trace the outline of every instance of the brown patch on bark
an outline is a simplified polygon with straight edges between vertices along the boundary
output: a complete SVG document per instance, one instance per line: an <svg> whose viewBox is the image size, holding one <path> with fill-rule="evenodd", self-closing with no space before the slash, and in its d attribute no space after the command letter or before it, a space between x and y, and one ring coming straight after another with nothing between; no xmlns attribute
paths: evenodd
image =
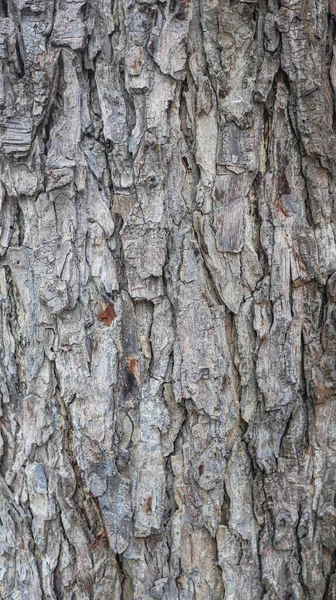
<svg viewBox="0 0 336 600"><path fill-rule="evenodd" d="M150 497L148 497L145 503L145 510L147 514L150 514L152 509L152 498Z"/></svg>
<svg viewBox="0 0 336 600"><path fill-rule="evenodd" d="M139 364L137 359L135 358L128 358L127 361L130 372L131 372L139 384Z"/></svg>
<svg viewBox="0 0 336 600"><path fill-rule="evenodd" d="M114 319L116 318L116 314L112 305L110 303L102 312L96 315L96 318L106 326L109 327Z"/></svg>
<svg viewBox="0 0 336 600"><path fill-rule="evenodd" d="M138 359L133 357L126 358L126 363L123 367L123 378L124 382L123 389L123 393L124 399L128 397L132 394L139 384L140 380L140 367Z"/></svg>

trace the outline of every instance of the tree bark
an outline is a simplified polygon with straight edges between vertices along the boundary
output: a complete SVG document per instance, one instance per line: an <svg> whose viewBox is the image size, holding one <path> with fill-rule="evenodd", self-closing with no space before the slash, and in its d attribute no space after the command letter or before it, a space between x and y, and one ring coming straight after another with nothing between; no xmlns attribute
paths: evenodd
<svg viewBox="0 0 336 600"><path fill-rule="evenodd" d="M336 86L335 0L98 0L1 0L0 37L0 139L1 167L0 306L1 310L0 383L0 598L12 600L336 600L336 368L336 178L335 94Z"/></svg>

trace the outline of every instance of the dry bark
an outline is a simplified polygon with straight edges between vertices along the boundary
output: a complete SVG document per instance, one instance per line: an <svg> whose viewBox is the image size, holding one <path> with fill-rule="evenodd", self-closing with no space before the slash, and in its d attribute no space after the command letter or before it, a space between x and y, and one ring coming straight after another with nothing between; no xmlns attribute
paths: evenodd
<svg viewBox="0 0 336 600"><path fill-rule="evenodd" d="M7 600L224 600L334 600L336 596L336 413L335 409L336 289L336 141L334 121L336 80L335 0L79 0L2 0L0 24L0 149L1 153L0 328L1 469L0 474L0 597Z"/></svg>

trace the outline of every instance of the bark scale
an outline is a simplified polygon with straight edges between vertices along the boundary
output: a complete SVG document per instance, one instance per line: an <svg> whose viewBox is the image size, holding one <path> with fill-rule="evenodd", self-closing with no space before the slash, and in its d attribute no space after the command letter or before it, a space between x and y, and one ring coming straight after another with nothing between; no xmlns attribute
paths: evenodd
<svg viewBox="0 0 336 600"><path fill-rule="evenodd" d="M304 600L336 599L336 414L335 410L336 288L336 141L334 121L336 79L335 0L54 0L2 0L0 19L0 142L1 164L0 306L1 310L0 385L1 410L0 521L0 597L12 600Z"/></svg>

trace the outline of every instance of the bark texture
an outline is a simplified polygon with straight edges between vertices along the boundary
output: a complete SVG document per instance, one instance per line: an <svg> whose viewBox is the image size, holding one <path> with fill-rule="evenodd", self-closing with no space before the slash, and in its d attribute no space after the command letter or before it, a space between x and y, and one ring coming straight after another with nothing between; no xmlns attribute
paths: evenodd
<svg viewBox="0 0 336 600"><path fill-rule="evenodd" d="M0 150L1 154L0 319L1 463L0 474L0 598L12 600L336 600L336 366L336 164L335 97L336 81L335 0L98 0L1 0L0 37Z"/></svg>

